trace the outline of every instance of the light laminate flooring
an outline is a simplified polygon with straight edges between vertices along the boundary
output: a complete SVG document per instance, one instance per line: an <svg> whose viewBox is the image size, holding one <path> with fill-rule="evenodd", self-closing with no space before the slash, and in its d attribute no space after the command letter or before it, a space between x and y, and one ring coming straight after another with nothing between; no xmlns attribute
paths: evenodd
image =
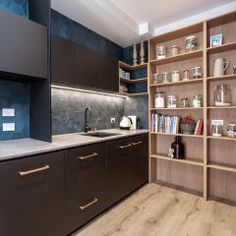
<svg viewBox="0 0 236 236"><path fill-rule="evenodd" d="M236 236L236 207L227 205L213 201L206 202L200 197L161 186L154 184L149 184L144 187L135 193L129 198L118 205L97 219L77 233L73 236Z"/></svg>

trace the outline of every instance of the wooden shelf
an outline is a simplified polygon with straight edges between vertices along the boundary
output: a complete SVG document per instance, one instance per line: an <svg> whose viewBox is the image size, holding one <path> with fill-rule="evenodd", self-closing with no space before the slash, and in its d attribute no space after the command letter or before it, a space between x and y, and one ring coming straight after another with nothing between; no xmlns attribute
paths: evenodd
<svg viewBox="0 0 236 236"><path fill-rule="evenodd" d="M203 166L203 161L198 159L190 159L192 158L186 159L176 159L168 157L168 156L156 154L151 154L151 157L157 159L169 161L181 163L186 164L201 166Z"/></svg>
<svg viewBox="0 0 236 236"><path fill-rule="evenodd" d="M177 133L179 134L174 134L160 133L152 132L150 133L154 135L167 136L179 136L183 137L198 138L203 138L203 135L193 135L185 134Z"/></svg>
<svg viewBox="0 0 236 236"><path fill-rule="evenodd" d="M120 82L128 84L137 84L146 83L147 82L147 78L136 79L132 79L128 80L129 79L120 78Z"/></svg>
<svg viewBox="0 0 236 236"><path fill-rule="evenodd" d="M211 106L207 107L207 109L235 109L236 107L236 106Z"/></svg>
<svg viewBox="0 0 236 236"><path fill-rule="evenodd" d="M143 69L147 68L148 63L141 64L134 66L128 64L123 62L119 61L119 67L125 70L134 71Z"/></svg>
<svg viewBox="0 0 236 236"><path fill-rule="evenodd" d="M203 82L203 78L199 78L201 79L191 79L186 81L172 82L165 83L159 84L150 84L150 87L159 87L172 86L181 85L194 83L198 83Z"/></svg>
<svg viewBox="0 0 236 236"><path fill-rule="evenodd" d="M167 64L180 61L185 60L187 60L195 58L202 57L203 55L203 50L201 49L202 50L197 50L190 52L180 54L175 56L167 57L163 59L158 59L150 61L150 65L160 65Z"/></svg>
<svg viewBox="0 0 236 236"><path fill-rule="evenodd" d="M181 108L183 107L179 107L175 108L150 108L151 111L162 110L200 110L204 108L202 107L189 107Z"/></svg>
<svg viewBox="0 0 236 236"><path fill-rule="evenodd" d="M227 80L236 79L236 74L232 74L230 75L226 75L218 77L213 77L215 76L209 77L206 79L210 81L215 80Z"/></svg>
<svg viewBox="0 0 236 236"><path fill-rule="evenodd" d="M212 136L207 136L208 139L224 140L229 141L236 141L236 138L232 138L224 136L220 137Z"/></svg>
<svg viewBox="0 0 236 236"><path fill-rule="evenodd" d="M145 96L149 95L148 94L147 92L137 93L125 93L121 92L118 94L131 97Z"/></svg>
<svg viewBox="0 0 236 236"><path fill-rule="evenodd" d="M209 168L225 171L232 172L236 173L236 167L225 166L223 165L212 164L208 164L207 167Z"/></svg>
<svg viewBox="0 0 236 236"><path fill-rule="evenodd" d="M212 47L208 47L207 50L208 53L218 53L226 51L235 50L236 48L236 42L231 42L233 43L227 43L220 46Z"/></svg>

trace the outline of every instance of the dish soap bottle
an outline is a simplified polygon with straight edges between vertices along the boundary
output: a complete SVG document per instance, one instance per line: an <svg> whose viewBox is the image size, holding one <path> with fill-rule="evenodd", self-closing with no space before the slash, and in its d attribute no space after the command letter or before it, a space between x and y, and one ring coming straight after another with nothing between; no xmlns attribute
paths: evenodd
<svg viewBox="0 0 236 236"><path fill-rule="evenodd" d="M182 140L181 137L177 136L176 135L175 140L171 145L172 154L172 158L180 159L184 159L185 157L185 148L183 142L182 144Z"/></svg>

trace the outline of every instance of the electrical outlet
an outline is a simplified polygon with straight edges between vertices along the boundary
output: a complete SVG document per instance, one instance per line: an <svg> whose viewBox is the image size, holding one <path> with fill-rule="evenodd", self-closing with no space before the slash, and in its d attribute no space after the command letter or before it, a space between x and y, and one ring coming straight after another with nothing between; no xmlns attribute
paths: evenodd
<svg viewBox="0 0 236 236"><path fill-rule="evenodd" d="M15 109L13 108L3 108L2 111L2 116L5 117L14 117L15 115Z"/></svg>
<svg viewBox="0 0 236 236"><path fill-rule="evenodd" d="M3 132L8 132L15 131L15 123L3 123Z"/></svg>
<svg viewBox="0 0 236 236"><path fill-rule="evenodd" d="M116 123L116 119L115 118L111 118L111 123L114 124Z"/></svg>

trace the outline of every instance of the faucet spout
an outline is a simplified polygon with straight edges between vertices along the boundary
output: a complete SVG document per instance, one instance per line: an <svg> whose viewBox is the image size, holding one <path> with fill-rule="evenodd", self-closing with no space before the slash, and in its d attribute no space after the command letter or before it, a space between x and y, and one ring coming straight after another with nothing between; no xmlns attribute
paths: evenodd
<svg viewBox="0 0 236 236"><path fill-rule="evenodd" d="M90 107L86 107L85 109L84 118L84 132L86 133L92 129L88 126L88 116L87 118L88 114L88 111L91 111L91 108Z"/></svg>

